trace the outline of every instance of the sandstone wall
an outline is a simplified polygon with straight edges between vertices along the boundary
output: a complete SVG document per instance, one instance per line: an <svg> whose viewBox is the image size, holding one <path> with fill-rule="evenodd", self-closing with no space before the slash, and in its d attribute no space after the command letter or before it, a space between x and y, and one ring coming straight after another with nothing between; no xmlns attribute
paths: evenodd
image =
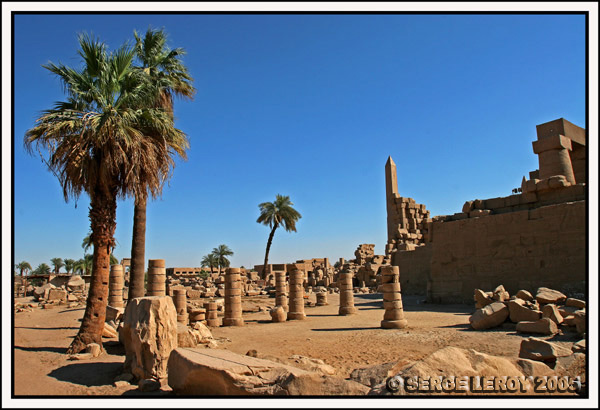
<svg viewBox="0 0 600 410"><path fill-rule="evenodd" d="M412 251L399 251L394 253L392 264L394 266L398 266L400 271L400 276L401 290L403 294L418 295L426 295L427 283L430 275L432 252L433 248L430 243L429 245L417 247Z"/></svg>
<svg viewBox="0 0 600 410"><path fill-rule="evenodd" d="M433 242L426 246L432 246L430 291L427 298L434 303L472 303L474 288L492 289L501 284L512 294L522 289L533 291L542 285L565 292L574 291L584 292L586 273L586 201L581 200L516 211L451 221L433 221ZM412 277L415 273L410 270L401 268L401 275Z"/></svg>

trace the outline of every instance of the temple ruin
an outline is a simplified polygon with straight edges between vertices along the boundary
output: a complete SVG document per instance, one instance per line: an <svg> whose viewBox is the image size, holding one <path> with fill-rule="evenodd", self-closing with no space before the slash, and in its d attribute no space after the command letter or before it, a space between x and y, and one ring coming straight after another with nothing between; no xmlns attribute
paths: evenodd
<svg viewBox="0 0 600 410"><path fill-rule="evenodd" d="M510 196L466 201L461 212L430 218L425 206L399 194L395 164L390 156L385 167L388 234L386 253L391 259L391 264L400 268L403 293L426 294L428 300L435 303L472 302L473 289L492 289L501 282L509 292L546 286L566 291L585 291L587 234L586 211L587 189L586 130L560 118L537 126L537 140L532 143L534 153L538 155L540 169L529 172L529 179L524 177L516 193Z"/></svg>

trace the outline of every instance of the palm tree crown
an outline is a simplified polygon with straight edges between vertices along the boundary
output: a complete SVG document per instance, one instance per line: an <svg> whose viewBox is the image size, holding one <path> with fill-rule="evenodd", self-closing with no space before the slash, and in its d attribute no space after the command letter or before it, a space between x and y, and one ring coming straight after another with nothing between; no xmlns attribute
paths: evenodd
<svg viewBox="0 0 600 410"><path fill-rule="evenodd" d="M209 254L204 256L201 261L201 266L204 267L209 267L212 273L214 267L218 266L218 259L216 255L212 253Z"/></svg>
<svg viewBox="0 0 600 410"><path fill-rule="evenodd" d="M55 274L59 274L60 270L60 268L64 266L64 262L63 262L62 258L53 258L52 257L51 262L54 268L54 272Z"/></svg>
<svg viewBox="0 0 600 410"><path fill-rule="evenodd" d="M226 245L222 244L217 247L213 249L212 253L216 258L219 269L223 267L227 267L230 265L230 261L228 260L227 256L231 256L235 253Z"/></svg>
<svg viewBox="0 0 600 410"><path fill-rule="evenodd" d="M282 225L286 231L291 232L291 231L296 232L296 222L301 218L301 214L293 208L293 204L288 196L277 194L275 202L266 202L259 204L260 215L256 221L272 228L276 225Z"/></svg>
<svg viewBox="0 0 600 410"><path fill-rule="evenodd" d="M30 264L26 261L23 261L16 265L16 268L20 271L20 276L26 275L28 272L32 270L32 268Z"/></svg>

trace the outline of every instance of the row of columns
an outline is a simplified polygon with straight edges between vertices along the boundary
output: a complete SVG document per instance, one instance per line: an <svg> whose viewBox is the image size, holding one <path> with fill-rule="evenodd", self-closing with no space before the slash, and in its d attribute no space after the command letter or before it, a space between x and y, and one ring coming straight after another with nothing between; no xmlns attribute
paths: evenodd
<svg viewBox="0 0 600 410"><path fill-rule="evenodd" d="M302 320L306 318L304 311L304 272L294 265L290 267L289 280L289 305L286 272L275 272L276 282L276 307L280 306L287 314L287 320ZM381 270L382 286L385 312L384 319L381 323L381 328L404 328L408 324L404 317L399 278L399 268L395 266L382 266ZM225 308L223 326L244 326L244 321L242 315L242 303L241 299L242 291L241 268L228 268L225 275ZM161 259L149 260L147 296L166 296L166 276L165 261ZM354 304L352 278L354 274L350 271L344 271L339 274L338 285L340 292L340 300L339 315L348 315L358 313ZM109 278L109 305L115 307L124 307L123 295L124 281L123 265L112 265ZM203 309L197 309L192 312L192 321L206 320L208 326L220 326L216 302L206 302ZM190 319L187 310L186 289L182 288L173 289L173 299L177 314L177 321L187 324ZM327 305L326 293L318 293L317 298L317 306Z"/></svg>

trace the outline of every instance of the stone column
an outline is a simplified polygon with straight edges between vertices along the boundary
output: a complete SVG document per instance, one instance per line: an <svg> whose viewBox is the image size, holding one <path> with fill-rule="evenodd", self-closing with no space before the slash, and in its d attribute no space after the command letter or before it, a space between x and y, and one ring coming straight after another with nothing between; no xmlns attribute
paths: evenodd
<svg viewBox="0 0 600 410"><path fill-rule="evenodd" d="M327 293L325 292L321 292L316 294L316 306L324 306L328 305L327 298Z"/></svg>
<svg viewBox="0 0 600 410"><path fill-rule="evenodd" d="M381 321L381 327L387 329L401 329L407 327L407 322L404 318L403 308L401 296L401 289L399 279L399 267L395 266L382 266L381 269L382 287L385 312L384 315L384 320Z"/></svg>
<svg viewBox="0 0 600 410"><path fill-rule="evenodd" d="M555 135L548 137L540 138L532 143L533 147L534 153L538 155L539 163L539 173L540 179L546 179L552 176L559 175L564 175L571 184L576 184L569 152L572 150L571 140L561 135Z"/></svg>
<svg viewBox="0 0 600 410"><path fill-rule="evenodd" d="M206 311L207 326L212 327L218 327L222 324L218 316L218 310L217 312L218 307L216 302L208 302L203 304Z"/></svg>
<svg viewBox="0 0 600 410"><path fill-rule="evenodd" d="M223 324L225 326L243 326L244 322L242 315L241 285L242 285L240 272L240 268L227 268L225 279L225 308Z"/></svg>
<svg viewBox="0 0 600 410"><path fill-rule="evenodd" d="M286 275L286 271L275 271L276 287L276 306L281 306L285 312L289 312L288 299L288 292Z"/></svg>
<svg viewBox="0 0 600 410"><path fill-rule="evenodd" d="M148 264L147 288L146 295L149 296L166 296L166 278L165 259L149 259Z"/></svg>
<svg viewBox="0 0 600 410"><path fill-rule="evenodd" d="M304 272L298 269L297 266L293 265L290 270L289 277L290 275L290 287L289 292L290 296L289 305L289 310L287 316L287 320L304 320L306 316L304 312L304 289L303 285L304 277Z"/></svg>
<svg viewBox="0 0 600 410"><path fill-rule="evenodd" d="M177 313L177 321L181 323L187 324L188 322L187 303L187 299L186 294L187 290L184 288L172 288L173 295L173 299L174 303Z"/></svg>
<svg viewBox="0 0 600 410"><path fill-rule="evenodd" d="M357 310L354 306L353 289L353 285L352 281L353 277L353 272L349 271L344 271L339 274L338 281L338 285L340 292L340 300L339 315L345 315L356 314Z"/></svg>
<svg viewBox="0 0 600 410"><path fill-rule="evenodd" d="M124 307L123 294L124 283L123 266L118 264L114 264L116 265L111 265L110 271L109 282L109 290L108 305L113 307L120 308Z"/></svg>
<svg viewBox="0 0 600 410"><path fill-rule="evenodd" d="M202 308L195 308L190 311L189 315L189 319L190 323L206 321L206 309Z"/></svg>

